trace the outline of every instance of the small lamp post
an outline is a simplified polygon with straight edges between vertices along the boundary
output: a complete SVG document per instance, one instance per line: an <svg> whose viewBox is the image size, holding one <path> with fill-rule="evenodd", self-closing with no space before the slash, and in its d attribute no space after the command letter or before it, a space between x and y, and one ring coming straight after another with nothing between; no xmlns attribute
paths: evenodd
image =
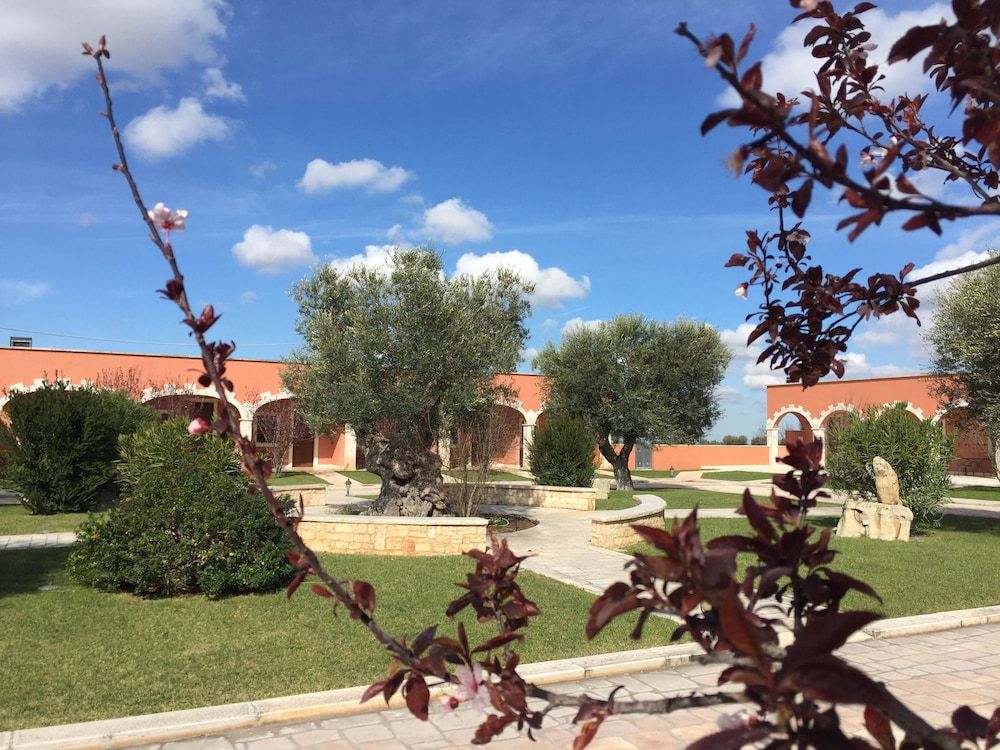
<svg viewBox="0 0 1000 750"><path fill-rule="evenodd" d="M350 495L350 491L352 483L350 479L351 478L347 478L345 482L346 493L349 497Z"/></svg>

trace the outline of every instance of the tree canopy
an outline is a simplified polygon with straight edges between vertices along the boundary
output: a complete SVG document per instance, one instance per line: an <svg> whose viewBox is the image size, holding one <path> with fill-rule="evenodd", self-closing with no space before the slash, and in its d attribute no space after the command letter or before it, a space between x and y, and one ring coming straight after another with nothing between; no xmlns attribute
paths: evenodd
<svg viewBox="0 0 1000 750"><path fill-rule="evenodd" d="M439 437L460 426L464 419L494 404L503 391L496 374L515 370L527 333L523 322L529 311L526 295L530 290L514 273L502 269L492 275L445 277L440 256L428 249L396 250L389 269L358 267L345 272L325 265L295 287L293 294L300 307L297 328L305 343L290 359L283 376L309 426L318 432L346 424L354 429L366 454L366 467L384 478L380 506L385 506L397 484L416 484L438 511L445 510L443 496L430 490L440 483L441 460L432 452ZM398 507L388 512L410 512ZM429 512L425 502L420 514Z"/></svg>
<svg viewBox="0 0 1000 750"><path fill-rule="evenodd" d="M934 349L933 368L935 373L942 376L941 389L950 407L964 406L979 422L987 435L994 472L998 471L998 449L1000 445L1000 266L992 266L955 279L937 298L939 307L928 337Z"/></svg>
<svg viewBox="0 0 1000 750"><path fill-rule="evenodd" d="M558 347L548 343L535 362L547 382L546 410L563 411L584 420L594 434L600 452L614 467L619 486L632 486L627 466L629 455L637 440L648 439L663 442L689 441L700 437L720 416L716 389L732 356L713 326L683 319L666 324L637 315L620 315L593 328L579 327L566 334ZM622 444L617 450L612 441Z"/></svg>

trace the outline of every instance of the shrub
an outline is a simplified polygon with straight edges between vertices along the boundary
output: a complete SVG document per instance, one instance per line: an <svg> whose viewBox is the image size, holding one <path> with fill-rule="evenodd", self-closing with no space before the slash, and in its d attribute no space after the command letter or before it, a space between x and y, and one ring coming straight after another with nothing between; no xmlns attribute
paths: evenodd
<svg viewBox="0 0 1000 750"><path fill-rule="evenodd" d="M872 463L874 457L879 456L888 461L898 476L902 501L914 513L914 526L937 526L941 515L940 508L947 500L951 486L948 465L953 456L951 440L939 427L928 420L916 421L901 404L883 410L869 409L863 416L855 417L832 429L828 446L827 468L833 488L855 492L866 499L877 500Z"/></svg>
<svg viewBox="0 0 1000 750"><path fill-rule="evenodd" d="M90 511L115 499L114 462L118 457L118 438L158 419L156 413L120 392L87 388L70 391L65 383L55 382L29 393L13 392L8 403L9 428L3 441L7 446L5 480L23 496L23 503L32 514Z"/></svg>
<svg viewBox="0 0 1000 750"><path fill-rule="evenodd" d="M287 583L293 570L286 557L290 545L260 498L248 493L249 481L241 471L231 444L213 435L195 437L187 434L183 419L153 424L133 435L121 438L122 460L118 467L122 496L120 503L106 515L90 517L78 530L78 545L68 561L68 570L79 582L104 590L119 590L155 597L201 592L213 598L231 594L268 590Z"/></svg>
<svg viewBox="0 0 1000 750"><path fill-rule="evenodd" d="M595 441L593 435L582 420L563 415L556 415L547 420L544 429L535 434L529 454L531 470L537 481L544 485L584 487L592 486L595 470Z"/></svg>
<svg viewBox="0 0 1000 750"><path fill-rule="evenodd" d="M721 442L724 445L748 445L748 438L744 435L723 435Z"/></svg>
<svg viewBox="0 0 1000 750"><path fill-rule="evenodd" d="M751 438L750 443L752 445L767 445L767 439L766 435L758 435Z"/></svg>

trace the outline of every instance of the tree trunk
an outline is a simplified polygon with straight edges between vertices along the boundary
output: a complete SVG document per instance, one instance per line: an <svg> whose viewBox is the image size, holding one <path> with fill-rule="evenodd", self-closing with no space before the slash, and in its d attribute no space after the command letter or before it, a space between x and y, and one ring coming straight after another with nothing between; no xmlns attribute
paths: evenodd
<svg viewBox="0 0 1000 750"><path fill-rule="evenodd" d="M611 465L614 472L617 489L622 490L635 490L628 464L630 454L635 442L627 440L617 453L608 438L602 438L598 445L601 454Z"/></svg>
<svg viewBox="0 0 1000 750"><path fill-rule="evenodd" d="M453 514L452 504L444 492L441 469L442 459L428 447L380 437L373 437L366 440L365 469L382 477L382 484L379 496L372 506L371 513L375 515L420 517Z"/></svg>

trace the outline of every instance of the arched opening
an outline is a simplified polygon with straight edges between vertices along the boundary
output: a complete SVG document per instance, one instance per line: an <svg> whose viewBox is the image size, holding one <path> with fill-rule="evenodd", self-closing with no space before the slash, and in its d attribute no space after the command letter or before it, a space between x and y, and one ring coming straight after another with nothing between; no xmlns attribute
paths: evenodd
<svg viewBox="0 0 1000 750"><path fill-rule="evenodd" d="M220 401L216 398L210 396L185 393L176 393L157 396L143 401L146 405L159 412L163 419L182 418L191 420L201 418L208 422L218 419L221 414ZM238 409L231 403L229 407L238 421L240 417Z"/></svg>
<svg viewBox="0 0 1000 750"><path fill-rule="evenodd" d="M496 404L484 418L475 420L452 435L450 450L450 463L452 467L460 467L465 465L480 466L486 461L492 466L501 466L511 468L520 467L524 459L524 450L522 436L525 417L521 412L509 406Z"/></svg>
<svg viewBox="0 0 1000 750"><path fill-rule="evenodd" d="M989 453L990 442L984 430L972 414L966 408L955 408L943 415L939 423L946 434L952 437L955 457L949 465L949 471L954 474L991 476L993 471Z"/></svg>
<svg viewBox="0 0 1000 750"><path fill-rule="evenodd" d="M280 399L263 404L254 413L253 428L254 441L258 449L268 454L274 466L288 466L313 467L315 456L315 438L295 409L292 399Z"/></svg>
<svg viewBox="0 0 1000 750"><path fill-rule="evenodd" d="M782 415L775 424L778 431L778 441L780 446L787 446L796 440L800 439L805 442L813 441L813 432L809 420L803 415L797 412L789 411Z"/></svg>
<svg viewBox="0 0 1000 750"><path fill-rule="evenodd" d="M849 425L856 417L856 413L848 410L837 410L828 414L822 421L822 428L824 429L826 449L828 451L834 448L839 432Z"/></svg>

